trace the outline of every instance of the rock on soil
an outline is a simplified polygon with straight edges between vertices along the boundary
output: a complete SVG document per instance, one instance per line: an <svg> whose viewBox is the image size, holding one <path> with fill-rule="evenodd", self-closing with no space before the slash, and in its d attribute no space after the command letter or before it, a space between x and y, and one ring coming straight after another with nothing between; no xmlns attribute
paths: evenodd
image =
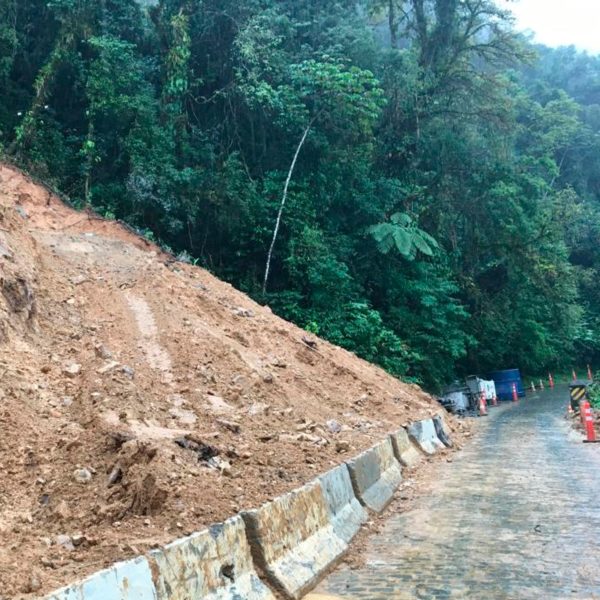
<svg viewBox="0 0 600 600"><path fill-rule="evenodd" d="M348 352L311 337L200 268L178 262L120 225L74 210L11 167L0 165L0 478L0 598L27 598L45 593L106 566L215 523L301 485L413 419L427 417L439 408L433 399L418 388L404 384Z"/></svg>

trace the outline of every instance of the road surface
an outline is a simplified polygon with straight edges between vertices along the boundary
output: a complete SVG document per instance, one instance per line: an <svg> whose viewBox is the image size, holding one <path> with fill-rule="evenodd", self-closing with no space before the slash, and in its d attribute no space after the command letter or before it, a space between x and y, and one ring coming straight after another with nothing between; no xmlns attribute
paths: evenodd
<svg viewBox="0 0 600 600"><path fill-rule="evenodd" d="M515 405L507 405L497 408L478 436L450 464L437 467L440 475L430 494L420 499L411 511L391 516L380 532L370 540L366 554L366 565L356 571L341 566L314 591L321 596L357 600L444 600L470 598L478 600L600 598L600 444L583 444L564 419L569 390L563 387L533 395Z"/></svg>

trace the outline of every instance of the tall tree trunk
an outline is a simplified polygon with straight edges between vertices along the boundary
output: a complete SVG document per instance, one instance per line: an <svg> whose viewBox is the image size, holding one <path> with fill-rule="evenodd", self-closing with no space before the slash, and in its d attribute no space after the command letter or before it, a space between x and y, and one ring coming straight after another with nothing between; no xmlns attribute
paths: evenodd
<svg viewBox="0 0 600 600"><path fill-rule="evenodd" d="M390 34L390 41L391 47L395 49L398 48L398 26L396 10L395 3L396 0L389 0L388 17L389 26Z"/></svg>
<svg viewBox="0 0 600 600"><path fill-rule="evenodd" d="M271 243L268 253L266 264L262 292L266 293L273 251L276 242L280 227L282 216L286 201L289 187L299 154L316 119L316 116L307 126L297 147L291 164L288 173L284 188Z"/></svg>

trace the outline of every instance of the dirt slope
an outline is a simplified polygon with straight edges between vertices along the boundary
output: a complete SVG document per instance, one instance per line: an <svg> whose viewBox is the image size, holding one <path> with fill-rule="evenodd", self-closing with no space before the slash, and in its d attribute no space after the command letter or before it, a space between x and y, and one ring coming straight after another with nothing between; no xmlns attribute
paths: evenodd
<svg viewBox="0 0 600 600"><path fill-rule="evenodd" d="M0 165L0 578L0 599L41 594L111 563L219 521L295 487L368 445L399 425L439 410L434 400L414 386L406 385L341 349L309 336L201 269L179 263L119 225L73 211L15 169Z"/></svg>

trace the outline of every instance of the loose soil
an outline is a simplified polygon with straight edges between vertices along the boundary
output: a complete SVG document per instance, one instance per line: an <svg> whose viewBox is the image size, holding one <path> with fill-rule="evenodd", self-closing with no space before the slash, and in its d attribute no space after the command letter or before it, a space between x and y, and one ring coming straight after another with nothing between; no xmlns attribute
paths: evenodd
<svg viewBox="0 0 600 600"><path fill-rule="evenodd" d="M99 569L225 519L294 488L367 447L401 425L441 411L435 400L416 386L403 383L378 368L287 323L203 269L179 262L122 226L70 208L12 167L0 165L0 516L0 600L40 595ZM462 425L449 419L458 441Z"/></svg>

